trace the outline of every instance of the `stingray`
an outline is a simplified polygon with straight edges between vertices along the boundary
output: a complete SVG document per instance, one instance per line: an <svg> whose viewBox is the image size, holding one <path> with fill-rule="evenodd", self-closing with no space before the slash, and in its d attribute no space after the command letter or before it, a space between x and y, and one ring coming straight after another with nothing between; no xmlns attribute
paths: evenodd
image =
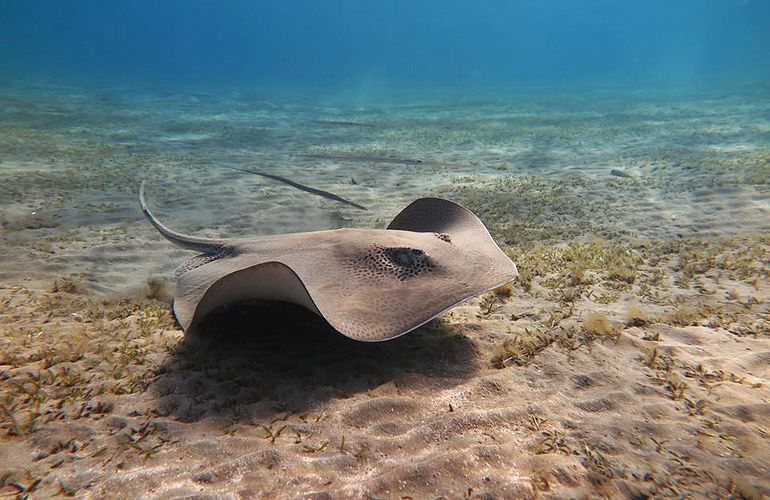
<svg viewBox="0 0 770 500"><path fill-rule="evenodd" d="M511 282L518 276L516 265L498 247L481 221L469 210L453 202L437 198L420 198L408 205L383 229L340 229L229 239L204 238L182 234L167 227L150 212L145 199L143 182L138 193L142 212L161 235L176 245L200 253L178 268L173 308L178 322L186 332L194 332L209 314L226 306L258 300L284 301L300 305L319 315L340 333L355 340L373 342L389 340L410 332L451 308L473 297Z"/></svg>

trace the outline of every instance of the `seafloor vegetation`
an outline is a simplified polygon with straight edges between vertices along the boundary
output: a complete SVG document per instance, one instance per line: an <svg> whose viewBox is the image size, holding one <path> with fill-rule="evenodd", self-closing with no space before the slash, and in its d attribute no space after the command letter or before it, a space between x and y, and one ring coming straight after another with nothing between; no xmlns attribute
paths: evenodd
<svg viewBox="0 0 770 500"><path fill-rule="evenodd" d="M258 306L256 312L242 309L211 328L210 338L185 342L169 311L167 297L152 283L143 298L91 299L75 278L56 279L46 291L4 286L0 299L3 433L5 443L27 451L8 463L2 477L5 489L77 495L82 488L107 494L112 484L129 492L141 490L120 479L120 471L141 469L180 453L199 432L216 432L224 440L254 439L253 450L269 451L262 465L266 470L299 457L311 457L306 473L326 461L322 484L299 484L298 490L320 486L336 491L363 471L387 467L392 445L360 428L375 421L386 437L388 426L412 426L415 433L450 442L476 427L493 443L509 442L511 428L518 436L518 454L563 455L584 468L566 480L558 468L534 467L526 485L532 491L553 491L585 481L604 493L634 491L652 495L704 494L758 497L765 486L759 472L766 458L766 378L750 367L765 364L767 351L754 351L759 360L742 370L716 362L721 343L752 339L751 347L766 345L770 327L767 281L770 248L766 234L632 246L604 241L507 248L525 272L520 290L507 288L489 294L410 337L382 346L358 346L338 339L315 319L281 307ZM592 368L603 376L620 369L643 379L645 399L627 395L616 401L624 387L604 386L598 398L569 404L585 411L564 420L530 403L505 418L498 413L509 409L508 391L496 386L494 371L531 367L547 349L564 358L568 378L541 373L534 382L553 387L594 384L598 374L586 370L584 358L625 344L630 353L625 365L607 360ZM404 406L410 416L429 386L444 391L454 386L468 387L472 394L444 408L459 415L498 400L494 418L461 424L432 415L432 425L395 419ZM651 405L665 415L671 436L659 429L624 433L626 447L648 452L642 463L605 442L604 428L589 425L597 412L624 414L649 413ZM191 483L216 486L232 474L198 460L190 470ZM709 334L718 342L708 356L677 356L681 350ZM346 410L345 400L379 402L378 393L388 386L387 408ZM682 439L702 443L703 449L675 450ZM251 320L260 324L259 333L249 338ZM471 476L467 488L483 489ZM338 420L358 422L350 427L337 425ZM523 396L533 391L511 387ZM479 384L492 388L477 394Z"/></svg>
<svg viewBox="0 0 770 500"><path fill-rule="evenodd" d="M0 488L0 492L24 496L298 495L308 493L368 497L557 497L585 495L760 498L769 494L770 272L770 127L766 94L553 97L547 101L530 96L350 109L331 102L271 101L258 94L135 93L11 87L0 98ZM169 310L172 268L185 254L158 240L135 208L135 188L140 177L153 183L160 212L182 229L207 234L250 234L349 226L383 226L396 210L417 196L440 195L460 201L477 213L519 268L521 280L456 308L417 332L385 344L363 345L342 339L312 315L287 305L251 304L212 319L198 338L184 339ZM368 205L365 213L216 167L221 163L261 165ZM370 164L296 157L303 153L415 158L427 164Z"/></svg>

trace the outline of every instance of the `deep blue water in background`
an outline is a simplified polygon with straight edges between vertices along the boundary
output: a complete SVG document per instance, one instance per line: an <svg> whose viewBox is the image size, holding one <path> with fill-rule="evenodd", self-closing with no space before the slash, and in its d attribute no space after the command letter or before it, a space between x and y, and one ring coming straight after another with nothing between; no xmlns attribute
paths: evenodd
<svg viewBox="0 0 770 500"><path fill-rule="evenodd" d="M122 0L0 0L0 78L43 78L60 80L197 84L266 85L341 89L359 85L470 89L475 87L648 85L737 84L767 80L770 76L770 0L475 0Z"/></svg>

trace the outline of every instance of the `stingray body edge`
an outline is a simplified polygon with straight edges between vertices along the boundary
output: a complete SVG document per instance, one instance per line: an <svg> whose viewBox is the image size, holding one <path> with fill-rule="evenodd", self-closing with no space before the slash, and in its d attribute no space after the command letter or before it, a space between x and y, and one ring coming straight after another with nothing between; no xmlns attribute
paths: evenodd
<svg viewBox="0 0 770 500"><path fill-rule="evenodd" d="M321 316L338 332L355 340L373 342L392 339L414 330L452 307L482 293L513 281L519 275L515 265L497 246L480 220L468 210L452 202L436 198L425 198L414 201L398 215L387 229L344 229L259 237L249 239L217 240L213 247L222 255L186 271L179 276L174 301L174 311L184 331L193 330L209 314L220 307L250 300L279 300L298 304ZM169 232L168 240L194 250L201 241L172 231L156 220L148 210L143 210L153 225ZM186 237L194 243L187 246ZM179 244L173 238L182 238Z"/></svg>

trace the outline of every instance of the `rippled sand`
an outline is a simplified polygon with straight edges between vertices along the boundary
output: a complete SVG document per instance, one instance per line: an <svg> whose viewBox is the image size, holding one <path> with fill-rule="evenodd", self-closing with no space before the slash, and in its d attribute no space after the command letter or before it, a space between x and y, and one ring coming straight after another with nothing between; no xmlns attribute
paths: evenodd
<svg viewBox="0 0 770 500"><path fill-rule="evenodd" d="M476 98L401 96L384 105L348 106L344 100L233 89L219 93L122 89L81 89L5 82L0 95L0 492L96 497L315 497L577 497L582 495L727 496L758 498L770 494L770 402L766 393L770 375L770 222L770 94L764 89L696 93L483 96ZM521 282L456 308L415 333L385 344L358 344L340 337L315 317L289 306L253 303L211 320L204 337L185 340L170 312L173 270L189 253L171 247L142 220L135 199L139 179L148 180L148 198L162 220L183 232L234 237L340 227L383 227L398 210L418 196L445 196L476 211L521 270ZM370 208L363 212L225 167L252 166L342 195ZM421 160L423 164L344 161L341 154Z"/></svg>

